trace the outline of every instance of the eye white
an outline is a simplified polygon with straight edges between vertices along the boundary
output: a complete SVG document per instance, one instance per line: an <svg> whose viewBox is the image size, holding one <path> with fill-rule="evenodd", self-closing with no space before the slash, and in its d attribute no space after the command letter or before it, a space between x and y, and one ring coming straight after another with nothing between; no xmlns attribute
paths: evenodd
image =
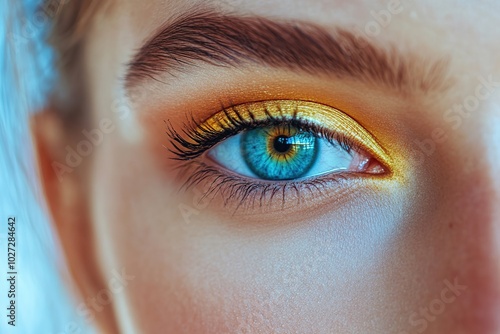
<svg viewBox="0 0 500 334"><path fill-rule="evenodd" d="M345 171L349 170L353 162L355 152L349 153L338 144L334 145L324 138L317 139L318 151L317 157L311 168L302 178L306 178L328 173ZM208 156L223 167L237 174L253 178L259 178L249 168L245 160L241 151L241 138L242 134L238 134L223 141L215 146L207 152Z"/></svg>

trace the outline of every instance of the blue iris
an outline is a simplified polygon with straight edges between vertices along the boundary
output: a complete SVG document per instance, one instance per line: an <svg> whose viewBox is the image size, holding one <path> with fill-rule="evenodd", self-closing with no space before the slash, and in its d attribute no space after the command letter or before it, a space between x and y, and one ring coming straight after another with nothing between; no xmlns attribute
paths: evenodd
<svg viewBox="0 0 500 334"><path fill-rule="evenodd" d="M311 168L314 164L317 158L318 146L318 141L316 136L309 132L301 130L290 125L278 125L273 126L258 128L243 133L241 137L241 149L244 160L251 171L261 178L267 180L287 180L296 179L304 176Z"/></svg>

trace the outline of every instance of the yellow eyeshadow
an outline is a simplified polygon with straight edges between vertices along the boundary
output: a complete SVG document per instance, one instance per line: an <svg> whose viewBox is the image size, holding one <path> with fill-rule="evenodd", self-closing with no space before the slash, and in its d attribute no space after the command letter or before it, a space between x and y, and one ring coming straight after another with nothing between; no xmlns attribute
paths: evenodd
<svg viewBox="0 0 500 334"><path fill-rule="evenodd" d="M241 119L247 122L254 121L264 121L271 118L300 120L320 126L338 134L343 135L353 140L376 158L383 164L387 166L391 166L391 160L389 156L381 147L373 136L357 122L341 111L333 107L313 102L296 100L271 100L240 104L220 111L209 118L199 126L203 128L207 127L221 133L224 129L233 127L231 119Z"/></svg>

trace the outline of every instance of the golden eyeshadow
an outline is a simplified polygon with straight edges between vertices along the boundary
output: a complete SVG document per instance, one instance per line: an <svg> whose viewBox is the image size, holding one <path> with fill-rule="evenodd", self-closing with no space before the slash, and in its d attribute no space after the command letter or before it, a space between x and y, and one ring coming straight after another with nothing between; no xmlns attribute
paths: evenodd
<svg viewBox="0 0 500 334"><path fill-rule="evenodd" d="M371 154L386 166L391 166L391 160L389 156L379 144L375 138L366 129L353 119L343 112L333 107L313 102L297 100L272 100L268 101L264 101L241 104L227 108L218 112L200 124L199 128L209 128L216 132L222 132L227 128L231 128L235 119L240 119L245 122L259 121L265 121L274 118L282 120L291 120L302 121L313 124L346 137L354 141L367 152Z"/></svg>

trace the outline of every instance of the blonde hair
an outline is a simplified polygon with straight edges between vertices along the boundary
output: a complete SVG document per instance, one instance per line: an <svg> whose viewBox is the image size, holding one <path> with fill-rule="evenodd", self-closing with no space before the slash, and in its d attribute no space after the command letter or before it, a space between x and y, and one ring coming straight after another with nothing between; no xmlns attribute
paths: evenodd
<svg viewBox="0 0 500 334"><path fill-rule="evenodd" d="M20 227L18 231L20 240L19 253L23 254L25 261L19 261L19 283L24 293L19 294L19 322L15 324L19 331L25 333L68 333L77 328L83 328L85 333L91 332L90 325L79 315L66 283L69 278L55 232L50 227L40 185L36 180L35 162L30 141L26 134L30 132L30 118L35 111L43 109L45 104L52 104L61 98L60 92L65 85L73 87L70 92L76 94L80 80L73 79L81 69L81 56L89 26L98 11L108 0L21 0L10 2L0 2L0 127L6 131L0 131L0 184L5 185L6 198L0 202L0 211L15 215ZM53 71L57 73L55 87L49 88L47 82ZM0 323L0 332L7 331L7 321ZM47 67L47 60L51 53L55 56ZM71 113L61 108L60 113L67 116ZM48 45L53 51L48 52Z"/></svg>
<svg viewBox="0 0 500 334"><path fill-rule="evenodd" d="M40 185L36 180L36 163L29 138L31 117L34 112L41 109L46 102L47 78L48 72L58 71L60 79L65 81L70 78L78 63L84 37L88 25L100 4L94 0L87 1L75 0L21 0L9 2L0 2L0 56L0 127L4 130L0 132L0 182L8 196L0 202L0 211L15 215L20 227L17 232L21 241L18 249L26 261L19 261L17 268L22 274L18 276L19 284L24 292L19 294L19 317L15 327L22 333L66 333L76 326L90 330L82 317L77 314L77 310L64 284L69 276L63 262L56 235L50 227ZM46 38L54 50L57 67L54 69L52 61L47 68L48 55ZM0 323L0 332L7 332L7 321ZM49 35L45 34L49 25ZM52 91L56 94L57 88Z"/></svg>

